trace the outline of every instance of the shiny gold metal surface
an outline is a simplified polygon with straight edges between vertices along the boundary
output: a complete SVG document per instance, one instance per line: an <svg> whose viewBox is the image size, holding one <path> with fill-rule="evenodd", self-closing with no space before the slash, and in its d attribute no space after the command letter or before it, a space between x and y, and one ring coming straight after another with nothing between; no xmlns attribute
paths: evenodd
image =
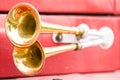
<svg viewBox="0 0 120 80"><path fill-rule="evenodd" d="M38 44L40 43L37 42L32 45L28 47L19 47L15 46L13 50L13 56L14 62L19 71L23 73L24 74L28 75L32 75L36 73L42 68L45 56L44 53L42 46Z"/></svg>
<svg viewBox="0 0 120 80"><path fill-rule="evenodd" d="M39 42L35 42L34 44L28 47L16 47L15 45L13 52L13 56L14 62L19 71L26 75L34 75L36 74L41 70L44 63L45 58L48 57L61 53L66 51L75 50L79 47L78 46L77 44L71 44L59 46L47 48L43 48Z"/></svg>
<svg viewBox="0 0 120 80"><path fill-rule="evenodd" d="M41 22L40 16L37 10L31 5L27 3L22 3L15 5L9 12L7 17L6 20L6 25L5 23L6 28L6 32L9 39L15 46L23 47L27 47L31 45L37 40L39 33L49 33L53 32L62 33L69 33L76 34L78 36L83 36L81 35L85 32L81 29L76 29L78 28L73 29L69 27L62 26L60 25L54 24L43 22Z"/></svg>
<svg viewBox="0 0 120 80"><path fill-rule="evenodd" d="M82 29L74 28L75 29L68 27L62 26L60 25L43 22L42 23L39 14L35 8L31 5L27 3L21 3L16 5L10 10L6 19L5 27L6 29L6 33L9 39L12 43L14 46L13 52L13 56L14 62L19 71L23 73L23 74L30 75L34 75L40 71L44 63L45 58L51 56L55 55L56 54L61 53L66 51L75 50L79 48L81 48L80 44L72 44L60 46L53 47L47 48L43 48L39 42L37 42L37 40L39 33L52 33L54 32L59 33L56 39L61 40L62 38L62 33L69 33L74 34L78 37L80 37L82 36L84 32Z"/></svg>

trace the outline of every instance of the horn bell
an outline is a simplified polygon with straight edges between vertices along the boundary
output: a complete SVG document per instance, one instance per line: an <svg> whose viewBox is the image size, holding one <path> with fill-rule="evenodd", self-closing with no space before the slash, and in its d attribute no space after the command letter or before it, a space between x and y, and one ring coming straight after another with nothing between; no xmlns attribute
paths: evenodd
<svg viewBox="0 0 120 80"><path fill-rule="evenodd" d="M26 47L17 47L15 46L13 50L13 58L15 65L20 72L27 75L34 75L40 71L44 63L45 56L44 53L42 46L37 42L35 42L32 46Z"/></svg>
<svg viewBox="0 0 120 80"><path fill-rule="evenodd" d="M33 6L29 4L25 3L20 3L22 4L18 4L12 8L9 12L7 16L5 25L6 27L6 32L9 39L15 46L23 47L24 46L26 47L31 45L32 44L36 41L38 36L36 35L39 35L39 30L41 26L40 24L41 20L40 19L39 14Z"/></svg>

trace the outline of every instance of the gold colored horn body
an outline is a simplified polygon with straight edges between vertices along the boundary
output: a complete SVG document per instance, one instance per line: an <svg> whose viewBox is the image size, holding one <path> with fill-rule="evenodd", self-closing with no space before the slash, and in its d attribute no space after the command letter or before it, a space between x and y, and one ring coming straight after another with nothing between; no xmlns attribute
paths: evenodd
<svg viewBox="0 0 120 80"><path fill-rule="evenodd" d="M102 38L104 39L99 39L99 43L98 40L97 40L92 43L84 44L87 39L90 39L88 38L84 41L83 39L83 44L79 43L82 41L79 41L79 40L84 33L84 30L82 29L74 28L74 29L69 27L61 26L62 25L53 24L42 22L41 21L39 14L35 8L31 5L26 3L21 3L15 6L10 10L6 19L6 25L5 23L6 29L6 33L9 39L13 44L15 46L13 50L13 56L14 62L16 66L19 70L21 72L24 74L29 75L33 75L39 72L41 69L44 63L45 58L53 55L67 51L79 49L81 49L81 44L82 46L83 48L88 46L99 45L101 44L104 45L103 43L106 43L106 41L112 39L109 43L107 47L107 48L110 47L113 42L114 38L112 31L107 28L108 32L107 31L107 36L109 36L108 34L112 35L112 37L108 39L104 35ZM43 48L39 42L37 42L37 40L39 33L49 33L54 32L61 33L57 35L56 40L61 40L62 38L61 34L64 33L68 33L75 34L78 41L77 43L60 46L47 48ZM104 27L101 32L106 31ZM91 43L92 41L92 37L90 41ZM94 39L94 34L93 37ZM105 47L106 49L106 46Z"/></svg>
<svg viewBox="0 0 120 80"><path fill-rule="evenodd" d="M52 32L67 33L71 33L81 36L83 34L83 30L75 29L69 28L71 27L66 27L54 24L52 24L43 22L42 23L38 12L32 5L25 3L20 3L15 6L10 10L6 19L6 25L5 23L6 28L6 32L9 39L15 46L24 47L32 45L37 39L39 34L40 33L44 32L44 33L48 32Z"/></svg>
<svg viewBox="0 0 120 80"><path fill-rule="evenodd" d="M14 62L19 71L26 75L34 75L40 71L44 63L45 58L51 56L52 56L59 53L67 51L74 50L78 48L78 45L76 44L72 44L66 45L55 47L48 48L44 48L37 42L34 43L34 44L28 47L15 47L13 51L13 56Z"/></svg>
<svg viewBox="0 0 120 80"><path fill-rule="evenodd" d="M39 33L57 32L58 33L71 33L81 37L83 35L84 31L82 29L80 30L77 28L72 29L72 28L59 25L55 24L45 23L46 22L41 22L39 14L35 8L31 5L26 3L20 3L22 4L18 4L15 6L10 10L6 19L6 25L5 23L6 29L6 33L9 39L13 44L15 46L13 50L13 56L14 62L16 66L19 70L21 72L24 74L29 75L33 75L40 71L43 65L45 58L56 54L59 53L67 51L74 50L80 47L78 44L72 44L61 46L49 48L43 48L37 41L37 40Z"/></svg>

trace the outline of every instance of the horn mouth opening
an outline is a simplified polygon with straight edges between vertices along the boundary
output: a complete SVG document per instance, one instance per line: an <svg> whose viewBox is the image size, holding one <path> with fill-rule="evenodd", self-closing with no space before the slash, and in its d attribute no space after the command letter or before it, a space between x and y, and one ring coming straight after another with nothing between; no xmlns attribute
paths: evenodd
<svg viewBox="0 0 120 80"><path fill-rule="evenodd" d="M24 3L20 3L22 4L19 4L15 6L10 10L6 19L6 25L5 23L6 28L6 32L8 37L12 43L16 46L22 47L26 47L32 45L37 39L39 34L40 26L41 28L40 24L40 20L39 13L37 11L32 5Z"/></svg>
<svg viewBox="0 0 120 80"><path fill-rule="evenodd" d="M40 71L44 63L45 56L42 46L37 42L34 43L34 44L28 47L23 47L25 48L21 47L23 48L19 47L17 47L15 46L13 50L13 58L15 65L18 69L18 70L24 74L29 75L34 75Z"/></svg>

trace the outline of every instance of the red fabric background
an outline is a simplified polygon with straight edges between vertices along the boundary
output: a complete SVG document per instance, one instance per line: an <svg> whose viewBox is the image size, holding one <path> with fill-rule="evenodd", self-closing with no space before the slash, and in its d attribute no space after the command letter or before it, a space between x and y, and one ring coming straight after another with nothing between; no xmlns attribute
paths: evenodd
<svg viewBox="0 0 120 80"><path fill-rule="evenodd" d="M96 0L53 0L55 1L47 0L1 0L0 3L1 1L0 6L0 11L9 11L12 7L18 3L24 2L29 3L36 7L36 9L40 12L44 12L59 13L78 13L93 14L112 14L114 11L114 7L115 3L114 5L115 0L98 0L100 1Z"/></svg>
<svg viewBox="0 0 120 80"><path fill-rule="evenodd" d="M55 23L63 25L72 26L76 26L82 23L85 23L89 25L91 29L98 29L104 26L109 26L113 31L115 35L115 41L113 45L110 49L104 50L99 47L91 47L84 49L76 51L67 52L63 53L47 58L46 57L45 64L42 70L38 75L58 74L75 73L79 73L94 72L113 71L117 70L119 67L119 60L120 58L119 51L120 53L119 48L120 46L118 44L120 41L119 35L119 30L118 21L120 18L118 17L109 17L89 16L63 16L65 15L57 16L52 15L50 16L46 15L42 15L42 20L48 22ZM12 59L12 50L13 46L12 45L7 38L6 34L5 33L5 25L4 27L5 19L6 15L0 15L0 65L0 77L12 77L21 76L25 76L18 71L15 66ZM58 44L53 43L52 38L52 34L40 34L38 41L40 41L43 46L43 47L48 46L48 47L53 46L57 46Z"/></svg>
<svg viewBox="0 0 120 80"><path fill-rule="evenodd" d="M98 47L91 47L77 51L71 51L63 53L53 56L49 58L46 58L44 67L38 75L60 74L75 73L79 73L96 72L117 71L120 67L120 44L119 46L120 38L119 32L120 28L119 26L120 21L120 17L118 16L113 16L115 15L119 15L120 13L119 0L70 0L53 0L55 1L47 0L1 0L0 3L0 78L15 77L26 76L22 74L16 69L16 68L13 62L12 56L12 52L13 46L8 39L5 33L5 25L4 27L6 14L2 14L5 12L8 12L12 7L18 3L25 2L32 4L38 11L44 14L49 14L47 15L42 15L41 18L44 21L55 23L68 26L76 26L82 23L86 23L87 24L93 29L99 29L104 26L108 26L113 30L115 37L115 41L113 45L110 49L104 50L97 46ZM52 38L52 34L40 34L38 41L40 41L43 46L43 47L48 46L57 46L58 44L53 43ZM54 14L58 13L61 15L56 15ZM96 14L96 16L94 15L90 15L92 14ZM102 14L106 14L107 15L102 15ZM69 15L66 14L69 13ZM50 14L52 14L52 15L48 15ZM79 14L83 14L83 15L81 15ZM84 15L84 14L88 14L86 15Z"/></svg>

